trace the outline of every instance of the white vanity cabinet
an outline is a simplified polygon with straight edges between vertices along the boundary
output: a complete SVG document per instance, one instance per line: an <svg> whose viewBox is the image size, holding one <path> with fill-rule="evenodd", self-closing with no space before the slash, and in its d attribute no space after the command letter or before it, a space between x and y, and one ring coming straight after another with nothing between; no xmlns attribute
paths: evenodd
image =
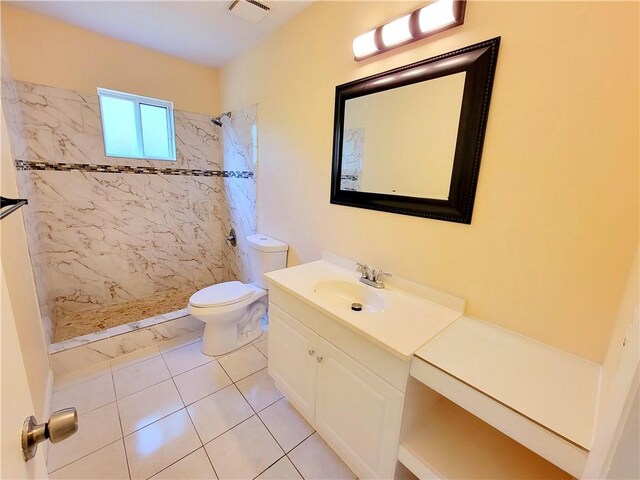
<svg viewBox="0 0 640 480"><path fill-rule="evenodd" d="M398 443L404 397L402 392L318 333L323 333L330 338L334 321L325 316L325 331L317 333L271 302L270 306L269 359L269 372L282 392L360 478L393 478L396 463ZM347 338L347 350L365 359L372 354ZM304 315L307 324L322 321L321 313L308 313ZM406 382L410 362L404 362L406 370L396 369ZM369 349L378 349L375 345L370 345Z"/></svg>
<svg viewBox="0 0 640 480"><path fill-rule="evenodd" d="M313 422L315 415L317 373L317 362L316 353L319 337L309 329L273 305L270 305L269 330L269 347L270 351L268 367L269 374L274 378L280 390L304 417Z"/></svg>

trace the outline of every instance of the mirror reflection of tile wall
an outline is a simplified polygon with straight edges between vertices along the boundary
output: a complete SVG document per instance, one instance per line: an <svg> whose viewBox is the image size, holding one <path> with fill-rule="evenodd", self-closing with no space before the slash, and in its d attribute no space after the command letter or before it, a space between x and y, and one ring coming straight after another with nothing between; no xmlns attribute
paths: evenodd
<svg viewBox="0 0 640 480"><path fill-rule="evenodd" d="M351 128L344 131L344 136L342 158L341 189L352 191L361 191L362 173L362 165L364 153L365 139L365 128Z"/></svg>

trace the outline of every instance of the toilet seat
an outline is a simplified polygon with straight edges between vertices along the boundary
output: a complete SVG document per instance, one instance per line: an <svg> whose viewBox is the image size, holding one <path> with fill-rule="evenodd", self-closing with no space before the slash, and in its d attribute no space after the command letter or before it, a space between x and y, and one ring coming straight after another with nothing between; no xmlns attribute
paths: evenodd
<svg viewBox="0 0 640 480"><path fill-rule="evenodd" d="M200 290L192 295L189 300L189 304L195 307L205 308L208 307L216 307L230 305L243 301L256 292L246 285L238 281L232 281L213 285Z"/></svg>

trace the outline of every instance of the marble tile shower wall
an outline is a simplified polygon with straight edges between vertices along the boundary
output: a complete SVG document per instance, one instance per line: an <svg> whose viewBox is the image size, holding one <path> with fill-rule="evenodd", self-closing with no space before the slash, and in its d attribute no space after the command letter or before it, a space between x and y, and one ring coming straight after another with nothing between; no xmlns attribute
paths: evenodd
<svg viewBox="0 0 640 480"><path fill-rule="evenodd" d="M219 176L147 173L103 173L87 171L82 165L121 165L205 171L221 171L220 129L211 124L207 115L175 111L177 162L147 161L106 157L104 153L97 95L88 94L22 82L16 82L25 141L14 150L14 158L26 162L44 162L49 169L60 163L78 165L78 170L57 171L51 169L18 171L19 182L29 200L30 215L25 220L30 238L39 244L30 251L35 274L42 286L37 293L45 295L44 309L52 312L55 322L69 314L146 297L173 290L194 290L230 278L223 275L222 245L223 217L223 181Z"/></svg>
<svg viewBox="0 0 640 480"><path fill-rule="evenodd" d="M223 179L224 186L223 191L224 199L222 203L222 227L225 237L232 227L236 232L237 246L222 245L224 277L235 279L245 282L252 281L247 254L246 236L256 233L257 225L256 180L257 174L257 104L232 112L231 118L223 117L222 139L223 159L223 169L233 171L246 171L254 174L251 178L245 179L228 177Z"/></svg>
<svg viewBox="0 0 640 480"><path fill-rule="evenodd" d="M19 95L19 87L6 60L7 56L3 50L1 67L2 79L2 104L13 158L17 159L26 152L26 142L27 136L25 132ZM53 329L53 317L48 301L49 295L44 277L34 266L34 278L45 335L47 342L51 341ZM21 198L33 199L35 195L34 185L20 172L16 172L16 177L18 189ZM29 252L32 259L41 256L43 252L40 242L29 241ZM26 225L33 225L35 221L33 211L29 208L22 208L21 211ZM35 238L32 232L28 232L30 239Z"/></svg>
<svg viewBox="0 0 640 480"><path fill-rule="evenodd" d="M362 175L362 165L364 156L365 136L365 128L354 128L350 129L345 129L342 156L341 190L361 191Z"/></svg>

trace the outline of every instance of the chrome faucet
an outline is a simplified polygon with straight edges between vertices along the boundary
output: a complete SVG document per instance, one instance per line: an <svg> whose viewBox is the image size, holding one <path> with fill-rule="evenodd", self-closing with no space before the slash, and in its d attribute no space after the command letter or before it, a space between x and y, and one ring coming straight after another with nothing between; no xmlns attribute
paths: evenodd
<svg viewBox="0 0 640 480"><path fill-rule="evenodd" d="M392 275L383 271L382 269L373 269L369 268L366 264L357 263L357 271L361 273L360 281L365 284L373 287L381 289L385 288L383 277L386 276L391 277Z"/></svg>

